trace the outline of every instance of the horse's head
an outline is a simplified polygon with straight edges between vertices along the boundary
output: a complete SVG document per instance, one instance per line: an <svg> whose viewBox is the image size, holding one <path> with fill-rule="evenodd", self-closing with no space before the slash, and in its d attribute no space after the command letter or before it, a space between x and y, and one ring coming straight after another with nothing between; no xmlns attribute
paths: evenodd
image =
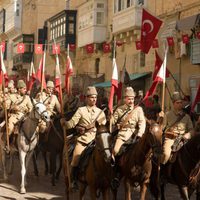
<svg viewBox="0 0 200 200"><path fill-rule="evenodd" d="M33 107L34 117L39 120L44 120L42 121L48 122L50 121L50 117L49 113L48 113L45 105L43 104L45 103L39 102L35 101L37 100L32 99L33 101Z"/></svg>
<svg viewBox="0 0 200 200"><path fill-rule="evenodd" d="M112 161L111 144L111 135L107 126L108 125L99 125L97 122L96 124L97 130L96 137L95 142L96 140L96 146L99 152L103 154L104 159L106 163L110 163Z"/></svg>
<svg viewBox="0 0 200 200"><path fill-rule="evenodd" d="M160 125L157 123L153 121L149 124L149 129L147 129L151 135L150 140L150 145L153 151L154 156L157 157L161 156L162 152L162 129L161 125Z"/></svg>

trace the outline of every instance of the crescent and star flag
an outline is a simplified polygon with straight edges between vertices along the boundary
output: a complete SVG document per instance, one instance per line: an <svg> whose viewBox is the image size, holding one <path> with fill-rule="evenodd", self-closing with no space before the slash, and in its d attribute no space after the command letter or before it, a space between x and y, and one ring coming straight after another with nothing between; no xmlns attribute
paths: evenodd
<svg viewBox="0 0 200 200"><path fill-rule="evenodd" d="M5 42L1 42L0 46L2 49L2 53L6 52L5 51Z"/></svg>
<svg viewBox="0 0 200 200"><path fill-rule="evenodd" d="M197 103L200 102L200 83L196 94L196 95L195 99L191 107L191 112L194 112L194 110L196 106Z"/></svg>
<svg viewBox="0 0 200 200"><path fill-rule="evenodd" d="M35 49L34 47L35 53L36 54L43 54L43 45L41 44L35 44Z"/></svg>
<svg viewBox="0 0 200 200"><path fill-rule="evenodd" d="M42 68L44 68L43 61L45 65L45 54L46 56L45 51L39 63L39 65L36 75L37 80L41 83L43 82L43 88L46 88L46 82L44 73L44 69Z"/></svg>
<svg viewBox="0 0 200 200"><path fill-rule="evenodd" d="M106 43L103 43L103 52L105 53L109 53L111 51L110 44Z"/></svg>
<svg viewBox="0 0 200 200"><path fill-rule="evenodd" d="M86 46L86 50L88 54L93 53L94 53L94 44L89 44L87 45Z"/></svg>
<svg viewBox="0 0 200 200"><path fill-rule="evenodd" d="M34 65L32 60L31 65L29 73L28 84L28 91L31 91L33 84L36 79L36 77Z"/></svg>
<svg viewBox="0 0 200 200"><path fill-rule="evenodd" d="M74 51L76 49L76 45L74 44L69 44L69 47L70 51Z"/></svg>
<svg viewBox="0 0 200 200"><path fill-rule="evenodd" d="M113 103L114 95L118 87L118 71L117 67L116 60L117 59L113 58L113 70L111 84L111 88L110 93L108 106L111 113L113 113Z"/></svg>
<svg viewBox="0 0 200 200"><path fill-rule="evenodd" d="M0 46L0 84L4 83L3 82L3 78L4 76L5 84L6 86L8 82L8 77L5 66L3 59L3 51L2 53L3 48L4 47Z"/></svg>
<svg viewBox="0 0 200 200"><path fill-rule="evenodd" d="M142 16L141 34L141 51L147 54L149 51L152 45L153 41L155 38L162 24L162 21L156 17L147 12L145 9L143 9Z"/></svg>
<svg viewBox="0 0 200 200"><path fill-rule="evenodd" d="M184 44L188 44L189 42L189 38L188 34L184 34L183 36L182 34L182 40Z"/></svg>
<svg viewBox="0 0 200 200"><path fill-rule="evenodd" d="M56 62L55 77L55 89L58 93L60 101L61 102L62 102L61 97L62 99L61 91L62 93L61 80L61 76L59 64L59 58L57 53L56 56Z"/></svg>
<svg viewBox="0 0 200 200"><path fill-rule="evenodd" d="M67 59L66 66L65 81L65 85L67 94L70 95L70 77L73 73L73 68L71 60L68 54Z"/></svg>
<svg viewBox="0 0 200 200"><path fill-rule="evenodd" d="M173 37L167 37L167 40L168 46L174 46L174 41Z"/></svg>
<svg viewBox="0 0 200 200"><path fill-rule="evenodd" d="M53 44L52 49L52 53L55 54L60 54L60 45L58 44Z"/></svg>
<svg viewBox="0 0 200 200"><path fill-rule="evenodd" d="M25 49L25 45L22 43L18 43L17 46L17 53L24 53Z"/></svg>

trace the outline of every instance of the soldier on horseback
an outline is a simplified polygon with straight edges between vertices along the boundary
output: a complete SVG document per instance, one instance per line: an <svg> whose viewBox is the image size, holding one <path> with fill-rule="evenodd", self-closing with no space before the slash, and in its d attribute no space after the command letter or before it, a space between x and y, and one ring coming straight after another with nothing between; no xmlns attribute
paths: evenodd
<svg viewBox="0 0 200 200"><path fill-rule="evenodd" d="M97 96L97 92L95 87L88 87L87 90L86 96L86 101L87 105L82 107L79 107L75 114L73 116L71 120L67 121L63 119L61 119L61 123L64 128L69 129L76 127L79 134L77 137L77 140L75 148L73 154L73 156L71 164L72 169L71 170L72 185L72 189L76 189L78 188L77 181L77 177L78 165L80 157L82 153L89 143L90 143L94 140L96 135L96 131L95 122L98 122L101 126L101 124L105 125L106 123L106 117L103 111L100 109L96 107Z"/></svg>
<svg viewBox="0 0 200 200"><path fill-rule="evenodd" d="M48 81L47 84L47 88L46 92L43 91L42 93L38 93L37 97L36 95L36 99L37 99L43 102L46 107L47 107L47 112L51 115L49 116L53 116L55 113L55 108L58 113L62 112L61 111L61 107L59 102L57 96L53 94L54 89L55 87L53 81Z"/></svg>
<svg viewBox="0 0 200 200"><path fill-rule="evenodd" d="M163 146L163 153L161 161L162 164L166 164L168 161L171 155L172 149L172 145L173 147L174 143L178 137L181 137L181 140L186 140L190 139L193 135L194 134L193 129L193 125L189 115L183 112L183 100L179 92L174 92L172 97L173 105L173 110L170 111L165 114L167 115L161 114L164 115L164 123L163 125L165 138Z"/></svg>

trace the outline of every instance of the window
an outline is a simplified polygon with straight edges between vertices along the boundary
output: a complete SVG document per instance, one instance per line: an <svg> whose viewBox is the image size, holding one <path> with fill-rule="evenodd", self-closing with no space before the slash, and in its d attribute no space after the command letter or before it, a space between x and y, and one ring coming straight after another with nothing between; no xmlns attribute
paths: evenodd
<svg viewBox="0 0 200 200"><path fill-rule="evenodd" d="M97 8L104 8L104 4L102 3L97 3Z"/></svg>
<svg viewBox="0 0 200 200"><path fill-rule="evenodd" d="M118 11L121 11L122 9L122 1L124 0L118 0Z"/></svg>
<svg viewBox="0 0 200 200"><path fill-rule="evenodd" d="M131 0L127 0L127 8L131 6Z"/></svg>
<svg viewBox="0 0 200 200"><path fill-rule="evenodd" d="M101 25L104 24L104 13L102 12L97 12L96 19L96 23L97 25Z"/></svg>
<svg viewBox="0 0 200 200"><path fill-rule="evenodd" d="M144 5L144 0L137 0L137 4L140 5Z"/></svg>
<svg viewBox="0 0 200 200"><path fill-rule="evenodd" d="M74 34L74 23L69 23L69 34Z"/></svg>

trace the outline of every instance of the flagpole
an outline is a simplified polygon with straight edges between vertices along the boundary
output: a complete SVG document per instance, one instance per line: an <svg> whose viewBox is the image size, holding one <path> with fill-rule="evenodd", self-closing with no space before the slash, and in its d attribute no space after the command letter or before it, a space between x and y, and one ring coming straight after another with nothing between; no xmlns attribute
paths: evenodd
<svg viewBox="0 0 200 200"><path fill-rule="evenodd" d="M42 70L41 77L42 75L41 80L41 95L43 91L43 85L45 76L44 78L45 65L46 53L46 43L43 45L45 45L43 57Z"/></svg>

